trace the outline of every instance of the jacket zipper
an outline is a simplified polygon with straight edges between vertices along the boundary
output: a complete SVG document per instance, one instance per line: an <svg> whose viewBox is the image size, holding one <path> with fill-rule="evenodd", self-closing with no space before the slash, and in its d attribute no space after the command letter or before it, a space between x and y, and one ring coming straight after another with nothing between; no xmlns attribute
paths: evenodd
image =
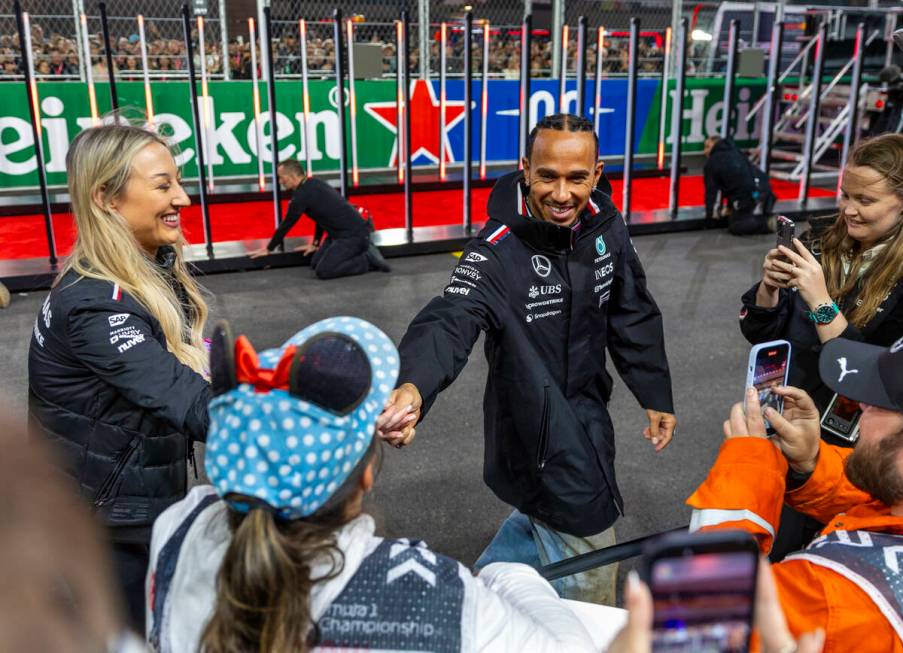
<svg viewBox="0 0 903 653"><path fill-rule="evenodd" d="M549 394L549 386L545 384L543 394L543 405L541 421L539 441L537 451L537 471L541 473L545 465L548 454L549 440L549 425L550 417Z"/></svg>
<svg viewBox="0 0 903 653"><path fill-rule="evenodd" d="M124 452L118 456L115 466L97 492L93 505L95 510L101 507L108 502L112 493L112 489L119 478L124 468L129 461L136 450L140 441L139 437L136 436L129 444L128 448Z"/></svg>
<svg viewBox="0 0 903 653"><path fill-rule="evenodd" d="M188 444L188 460L193 470L195 480L198 480L199 478L195 454L195 452L193 447L194 441L189 439ZM186 493L189 484L186 471Z"/></svg>

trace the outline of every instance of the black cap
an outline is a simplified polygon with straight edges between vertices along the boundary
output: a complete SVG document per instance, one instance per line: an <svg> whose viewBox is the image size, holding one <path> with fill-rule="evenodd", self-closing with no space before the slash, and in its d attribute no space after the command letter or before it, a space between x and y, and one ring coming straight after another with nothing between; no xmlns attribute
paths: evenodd
<svg viewBox="0 0 903 653"><path fill-rule="evenodd" d="M820 355L819 368L822 381L835 392L856 401L890 410L903 412L903 337L888 348L840 338L836 338L825 344Z"/></svg>

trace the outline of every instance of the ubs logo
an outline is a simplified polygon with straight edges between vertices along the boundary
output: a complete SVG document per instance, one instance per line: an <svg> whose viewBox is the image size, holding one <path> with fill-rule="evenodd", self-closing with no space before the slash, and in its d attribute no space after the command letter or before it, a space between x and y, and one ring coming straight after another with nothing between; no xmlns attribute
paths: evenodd
<svg viewBox="0 0 903 653"><path fill-rule="evenodd" d="M548 258L542 255L534 255L531 260L534 271L541 277L545 278L551 273L551 264Z"/></svg>

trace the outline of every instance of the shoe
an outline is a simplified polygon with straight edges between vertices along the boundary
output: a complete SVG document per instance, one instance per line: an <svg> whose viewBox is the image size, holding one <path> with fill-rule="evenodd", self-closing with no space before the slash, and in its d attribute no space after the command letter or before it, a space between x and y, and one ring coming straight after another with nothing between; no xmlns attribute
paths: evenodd
<svg viewBox="0 0 903 653"><path fill-rule="evenodd" d="M391 272L391 268L375 244L370 243L368 247L366 255L371 270L377 270L383 272Z"/></svg>
<svg viewBox="0 0 903 653"><path fill-rule="evenodd" d="M7 308L10 304L11 296L9 291L4 284L0 283L0 309Z"/></svg>

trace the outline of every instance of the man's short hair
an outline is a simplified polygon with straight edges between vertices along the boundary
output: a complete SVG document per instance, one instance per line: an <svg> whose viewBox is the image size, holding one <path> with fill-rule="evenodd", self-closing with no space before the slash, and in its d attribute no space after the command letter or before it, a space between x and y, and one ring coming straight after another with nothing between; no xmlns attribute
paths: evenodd
<svg viewBox="0 0 903 653"><path fill-rule="evenodd" d="M525 152L525 157L530 161L534 142L539 131L545 129L560 131L578 132L588 132L592 134L594 140L596 153L598 153L599 144L597 136L592 122L584 117L573 114L559 113L546 116L539 121L530 132L527 140Z"/></svg>
<svg viewBox="0 0 903 653"><path fill-rule="evenodd" d="M295 159L286 159L279 163L279 167L284 168L285 171L296 176L302 177L306 176L305 170L301 163Z"/></svg>

